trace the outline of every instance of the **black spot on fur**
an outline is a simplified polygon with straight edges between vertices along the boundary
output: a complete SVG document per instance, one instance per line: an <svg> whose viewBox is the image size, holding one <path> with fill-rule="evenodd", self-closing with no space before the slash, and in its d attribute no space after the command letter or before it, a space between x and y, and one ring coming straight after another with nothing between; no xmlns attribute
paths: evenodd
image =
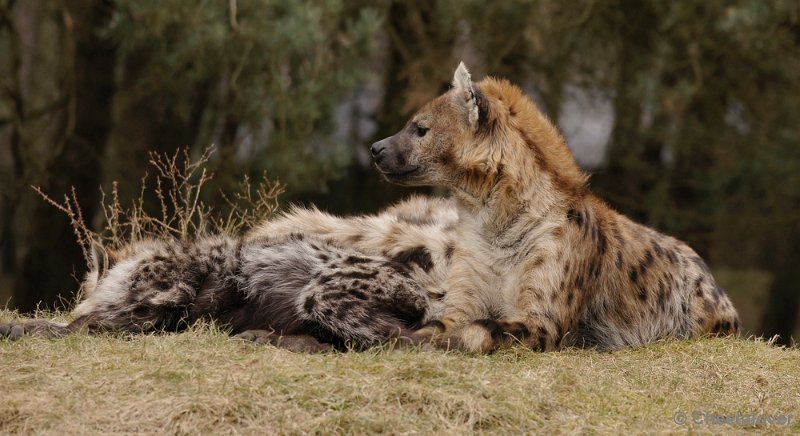
<svg viewBox="0 0 800 436"><path fill-rule="evenodd" d="M402 251L392 258L397 263L410 267L414 263L424 271L427 272L431 270L433 266L432 258L429 251L424 247L421 246Z"/></svg>
<svg viewBox="0 0 800 436"><path fill-rule="evenodd" d="M695 296L699 297L702 296L703 291L702 286L703 282L703 278L702 276L698 278L697 278L694 285L694 290Z"/></svg>
<svg viewBox="0 0 800 436"><path fill-rule="evenodd" d="M454 253L455 248L453 244L451 243L450 243L446 246L445 251L445 258L449 261L452 257Z"/></svg>
<svg viewBox="0 0 800 436"><path fill-rule="evenodd" d="M305 300L304 304L304 308L306 312L311 313L313 312L315 307L317 303L315 298L316 297L312 295Z"/></svg>
<svg viewBox="0 0 800 436"><path fill-rule="evenodd" d="M710 271L707 265L703 259L698 256L695 256L691 259L693 263L694 263L705 273L709 275Z"/></svg>
<svg viewBox="0 0 800 436"><path fill-rule="evenodd" d="M503 327L495 320L487 319L483 319L474 321L473 324L483 327L490 335L494 343L498 343L503 339L504 331Z"/></svg>
<svg viewBox="0 0 800 436"><path fill-rule="evenodd" d="M368 299L367 295L363 292L357 289L353 289L349 291L351 295L361 300L366 300Z"/></svg>
<svg viewBox="0 0 800 436"><path fill-rule="evenodd" d="M659 307L663 310L666 308L666 305L668 290L667 286L662 282L664 281L659 280L659 285L657 299Z"/></svg>
<svg viewBox="0 0 800 436"><path fill-rule="evenodd" d="M665 252L663 248L656 240L652 240L651 242L653 249L658 257L664 257Z"/></svg>
<svg viewBox="0 0 800 436"><path fill-rule="evenodd" d="M368 263L370 262L370 259L369 259L362 257L350 255L343 262L347 265L352 265Z"/></svg>
<svg viewBox="0 0 800 436"><path fill-rule="evenodd" d="M601 229L599 225L595 225L593 229L593 235L595 239L597 250L598 255L602 257L606 253L607 241L606 236L602 229Z"/></svg>
<svg viewBox="0 0 800 436"><path fill-rule="evenodd" d="M704 298L702 299L703 303L704 311L709 314L714 312L714 307L712 303L708 299Z"/></svg>
<svg viewBox="0 0 800 436"><path fill-rule="evenodd" d="M454 160L454 157L451 150L445 150L442 154L438 156L438 160L440 164L444 166L448 166L451 165Z"/></svg>
<svg viewBox="0 0 800 436"><path fill-rule="evenodd" d="M366 271L368 272L360 271L338 271L332 274L338 277L356 279L370 279L376 277L379 271L374 270L372 271Z"/></svg>
<svg viewBox="0 0 800 436"><path fill-rule="evenodd" d="M497 128L497 117L490 118L489 113L490 109L490 105L484 94L477 88L475 88L474 94L477 106L478 106L478 128L476 134L483 136L491 136Z"/></svg>
<svg viewBox="0 0 800 436"><path fill-rule="evenodd" d="M653 264L654 258L652 251L648 250L645 255L645 257L640 266L641 271L642 273Z"/></svg>
<svg viewBox="0 0 800 436"><path fill-rule="evenodd" d="M629 278L632 283L637 283L638 278L639 274L638 268L634 267L629 271Z"/></svg>
<svg viewBox="0 0 800 436"><path fill-rule="evenodd" d="M674 250L668 249L665 252L666 257L670 263L674 265L674 264L678 263L678 257Z"/></svg>
<svg viewBox="0 0 800 436"><path fill-rule="evenodd" d="M574 223L579 227L581 228L583 227L584 219L582 212L577 211L574 209L569 209L567 212L567 219Z"/></svg>

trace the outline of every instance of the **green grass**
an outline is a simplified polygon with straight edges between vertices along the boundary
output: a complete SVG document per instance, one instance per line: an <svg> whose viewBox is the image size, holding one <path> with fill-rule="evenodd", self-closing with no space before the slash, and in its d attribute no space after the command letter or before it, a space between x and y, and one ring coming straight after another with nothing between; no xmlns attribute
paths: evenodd
<svg viewBox="0 0 800 436"><path fill-rule="evenodd" d="M800 430L800 350L776 348L760 341L728 338L662 342L647 347L610 353L579 350L542 354L514 348L488 356L473 356L452 352L380 350L324 355L308 355L231 340L223 333L207 327L181 334L134 336L70 336L61 340L26 339L18 342L0 341L0 396L0 433L75 434L117 433L265 434L280 433L499 433L615 433L620 431L685 433L690 428L673 423L675 413L698 411L715 414L762 413L795 415L791 425L759 427L754 430L781 433ZM700 425L693 428L705 433L748 432L754 428ZM0 322L16 318L14 312L0 312Z"/></svg>

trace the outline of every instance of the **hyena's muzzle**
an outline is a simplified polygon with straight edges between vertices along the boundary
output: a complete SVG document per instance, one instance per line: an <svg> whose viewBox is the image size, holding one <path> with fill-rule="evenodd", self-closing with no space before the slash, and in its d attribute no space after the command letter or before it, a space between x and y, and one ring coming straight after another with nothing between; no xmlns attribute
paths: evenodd
<svg viewBox="0 0 800 436"><path fill-rule="evenodd" d="M400 183L407 182L419 175L421 167L410 162L410 157L413 145L403 130L396 134L374 143L370 148L371 154L376 165L379 170L386 178L389 182Z"/></svg>

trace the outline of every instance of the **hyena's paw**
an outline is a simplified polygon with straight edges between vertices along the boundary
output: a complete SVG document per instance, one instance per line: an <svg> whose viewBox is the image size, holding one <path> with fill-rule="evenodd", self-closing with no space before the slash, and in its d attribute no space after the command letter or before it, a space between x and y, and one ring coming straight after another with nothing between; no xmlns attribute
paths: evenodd
<svg viewBox="0 0 800 436"><path fill-rule="evenodd" d="M403 332L397 339L397 345L401 348L416 348L424 350L428 350L440 348L439 344L444 338L445 327L440 321L431 321L422 327L410 333Z"/></svg>
<svg viewBox="0 0 800 436"><path fill-rule="evenodd" d="M448 347L470 353L490 353L501 347L521 343L530 336L528 328L522 322L486 319L474 321L455 330L449 338Z"/></svg>
<svg viewBox="0 0 800 436"><path fill-rule="evenodd" d="M322 353L334 351L333 345L319 342L316 338L308 335L290 335L282 336L275 332L266 330L248 330L234 336L234 338L253 342L257 344L268 344L295 352L314 353Z"/></svg>
<svg viewBox="0 0 800 436"><path fill-rule="evenodd" d="M45 320L34 320L24 322L4 323L0 324L0 339L5 338L11 341L15 341L20 339L24 336L42 337L47 338L58 337L62 335L66 326L67 325Z"/></svg>

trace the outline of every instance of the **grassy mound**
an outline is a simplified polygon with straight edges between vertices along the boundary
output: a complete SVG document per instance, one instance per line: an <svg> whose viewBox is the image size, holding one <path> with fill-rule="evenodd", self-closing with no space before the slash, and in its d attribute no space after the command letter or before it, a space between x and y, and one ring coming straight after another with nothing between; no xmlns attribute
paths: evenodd
<svg viewBox="0 0 800 436"><path fill-rule="evenodd" d="M715 433L757 430L778 433L800 430L800 350L776 348L760 341L728 338L662 342L643 348L608 353L580 350L541 354L514 348L486 357L449 352L380 350L326 355L304 355L232 340L214 328L201 328L186 333L138 336L70 336L61 340L26 339L18 342L0 341L0 361L4 366L0 382L0 433L74 434L115 433L269 434L278 433L471 433L568 432L613 433L624 430L655 432L683 432L690 428ZM789 424L744 425L746 414L793 415ZM730 426L719 421L740 412L740 422ZM0 322L14 320L15 313L0 310Z"/></svg>

